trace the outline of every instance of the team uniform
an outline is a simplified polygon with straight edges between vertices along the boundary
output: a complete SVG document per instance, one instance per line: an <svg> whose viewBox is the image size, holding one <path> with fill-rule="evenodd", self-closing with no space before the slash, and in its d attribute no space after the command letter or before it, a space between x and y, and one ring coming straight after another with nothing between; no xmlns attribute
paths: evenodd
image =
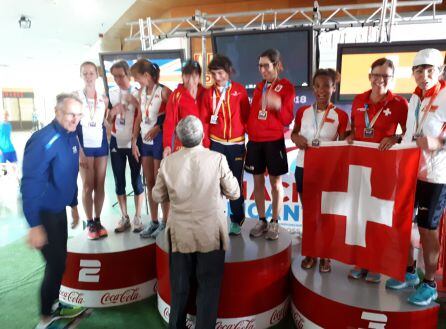
<svg viewBox="0 0 446 329"><path fill-rule="evenodd" d="M271 83L263 81L257 85L254 91L252 103L247 125L247 132L249 137L249 141L247 145L247 153L244 167L247 172L256 175L263 174L267 168L269 174L275 176L279 176L288 172L287 156L284 139L284 129L293 121L293 110L295 93L293 85L286 79L279 79ZM266 106L266 97L270 92L275 93L280 96L282 105L279 111Z"/></svg>
<svg viewBox="0 0 446 329"><path fill-rule="evenodd" d="M118 87L114 89L110 90L110 102L114 107L121 102L126 108L124 115L118 114L113 121L111 132L110 147L110 156L112 168L115 180L115 190L117 195L126 195L126 183L125 176L126 162L129 162L133 190L135 195L143 194L143 188L140 171L141 171L141 164L132 156L131 144L134 126L137 115L137 110L134 105L127 102L126 95L132 94L137 91L132 87L127 90L123 90ZM141 143L140 137L137 144Z"/></svg>
<svg viewBox="0 0 446 329"><path fill-rule="evenodd" d="M77 132L79 139L79 141L84 153L88 157L100 157L108 155L108 144L104 122L106 107L105 97L96 95L93 99L87 97L86 93L82 90L77 92L78 96L83 101L83 116L77 128Z"/></svg>
<svg viewBox="0 0 446 329"><path fill-rule="evenodd" d="M65 269L67 250L67 225L66 206L77 206L77 178L79 166L79 148L78 139L75 132L71 133L66 131L55 119L54 121L31 136L25 147L23 163L23 177L21 183L21 190L23 202L23 209L26 220L31 228L42 225L46 231L48 243L43 247L41 251L46 261L46 267L40 295L41 301L41 314L47 316L51 315L53 302L58 299L60 286Z"/></svg>
<svg viewBox="0 0 446 329"><path fill-rule="evenodd" d="M147 133L157 125L162 127L165 120L166 108L166 104L162 99L162 92L164 85L158 84L154 86L151 94L147 96L146 88L142 88L136 97L139 99L142 113L142 120L140 125L141 131L142 142L140 145L140 152L142 157L153 157L154 159L161 160L163 152L163 131L160 131L153 140L146 141L144 138Z"/></svg>
<svg viewBox="0 0 446 329"><path fill-rule="evenodd" d="M418 175L415 203L418 212L416 219L419 227L431 230L437 229L446 206L446 151L444 148L437 151L429 151L423 150L421 154ZM403 139L404 142L410 142L417 135L421 136L444 137L446 128L446 81L440 81L436 86L427 91L423 98L420 88L416 89L409 102L409 113L406 126L407 130ZM428 209L428 211L420 211L420 209Z"/></svg>
<svg viewBox="0 0 446 329"><path fill-rule="evenodd" d="M371 90L357 96L353 99L351 116L354 127L354 140L379 143L386 137L390 137L395 135L398 125L404 128L406 123L408 103L403 97L396 95L389 91L383 101L375 104L371 102L370 98Z"/></svg>
<svg viewBox="0 0 446 329"><path fill-rule="evenodd" d="M173 153L174 152L182 148L182 144L175 134L175 128L180 120L189 115L193 115L200 118L200 109L202 98L205 89L200 83L198 86L196 98L195 100L183 84L179 84L175 91L170 96L166 108L166 116L163 128L164 132L163 139L163 148L170 147Z"/></svg>
<svg viewBox="0 0 446 329"><path fill-rule="evenodd" d="M245 132L250 108L248 96L246 90L241 84L234 82L230 82L224 87L213 86L206 90L203 95L200 118L203 124L205 133L204 144L212 150L224 154L227 160L230 169L238 181L241 190L242 187L243 175L243 168L245 152ZM231 221L241 225L244 219L244 198L241 192L240 197L236 200L230 200L231 214Z"/></svg>
<svg viewBox="0 0 446 329"><path fill-rule="evenodd" d="M343 134L350 129L349 119L347 114L343 110L336 107L333 104L329 104L328 108L324 111L317 111L313 105L301 107L296 113L295 124L300 127L299 135L304 136L310 146L314 140L316 147L319 141L333 141L338 139ZM295 176L296 180L297 190L301 195L303 188L303 174L305 150L299 150L297 156Z"/></svg>

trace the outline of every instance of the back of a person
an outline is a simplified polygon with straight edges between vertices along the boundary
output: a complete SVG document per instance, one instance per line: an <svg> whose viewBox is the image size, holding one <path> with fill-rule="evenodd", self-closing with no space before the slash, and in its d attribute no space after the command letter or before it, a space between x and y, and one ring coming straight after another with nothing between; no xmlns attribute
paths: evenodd
<svg viewBox="0 0 446 329"><path fill-rule="evenodd" d="M185 148L173 154L164 160L164 171L170 173L177 172L177 175L166 175L166 183L171 203L172 218L186 215L188 221L191 217L197 220L204 219L211 214L220 213L223 215L224 207L224 202L220 190L220 164L222 157L219 153L206 149L200 145L193 148Z"/></svg>

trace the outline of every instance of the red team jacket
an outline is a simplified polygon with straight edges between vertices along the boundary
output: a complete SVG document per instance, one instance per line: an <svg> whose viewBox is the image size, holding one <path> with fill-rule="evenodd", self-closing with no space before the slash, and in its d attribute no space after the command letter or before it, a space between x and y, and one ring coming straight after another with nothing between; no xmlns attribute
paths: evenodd
<svg viewBox="0 0 446 329"><path fill-rule="evenodd" d="M173 153L182 147L181 143L177 137L173 140L175 133L175 128L180 120L189 115L193 115L199 118L200 114L199 108L205 89L201 84L198 85L197 98L195 99L191 96L188 90L180 83L175 90L170 96L166 108L166 116L163 127L163 148L170 146Z"/></svg>
<svg viewBox="0 0 446 329"><path fill-rule="evenodd" d="M247 126L247 130L250 141L260 142L273 141L284 138L284 127L288 126L293 120L293 110L295 94L294 87L287 79L283 78L274 83L270 92L274 92L280 96L283 105L279 111L267 108L267 120L261 120L257 118L262 105L262 92L265 82L263 81L259 83L254 91L252 103Z"/></svg>
<svg viewBox="0 0 446 329"><path fill-rule="evenodd" d="M370 96L371 90L358 95L354 99L352 105L351 117L353 122L355 131L354 140L380 143L383 138L393 136L397 129L398 124L400 124L404 131L405 128L408 109L408 102L403 97L396 95L389 91L385 99L379 103L373 105L370 100ZM376 113L384 107L383 111L378 118L374 126L374 134L373 138L364 137L364 130L366 126L365 121L365 114L367 113L371 122Z"/></svg>
<svg viewBox="0 0 446 329"><path fill-rule="evenodd" d="M216 93L216 105L219 102L221 94L215 85L206 90L203 95L200 117L203 124L205 133L204 144L207 148L210 144L210 139L217 141L233 143L242 142L245 138L246 124L249 116L250 106L246 89L240 84L236 82L232 82L226 93L225 98L219 110L218 115L217 124L211 124L210 122L213 111L213 94Z"/></svg>

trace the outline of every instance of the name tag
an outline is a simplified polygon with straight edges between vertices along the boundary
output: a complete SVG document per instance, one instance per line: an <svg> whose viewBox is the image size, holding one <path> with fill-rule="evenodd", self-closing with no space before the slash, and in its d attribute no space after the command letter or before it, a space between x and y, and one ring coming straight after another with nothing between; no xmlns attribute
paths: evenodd
<svg viewBox="0 0 446 329"><path fill-rule="evenodd" d="M90 122L89 123L89 127L96 127L96 122L92 121Z"/></svg>
<svg viewBox="0 0 446 329"><path fill-rule="evenodd" d="M125 125L125 118L121 118L120 120L119 118L119 124L121 125Z"/></svg>

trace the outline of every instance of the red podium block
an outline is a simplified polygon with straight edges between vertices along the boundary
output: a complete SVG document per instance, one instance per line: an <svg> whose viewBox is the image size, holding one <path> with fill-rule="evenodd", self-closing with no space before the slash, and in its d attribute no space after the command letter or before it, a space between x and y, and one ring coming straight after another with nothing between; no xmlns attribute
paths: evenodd
<svg viewBox="0 0 446 329"><path fill-rule="evenodd" d="M385 288L385 282L389 277L383 276L380 284L367 283L363 280L349 279L347 275L351 267L336 261L332 261L332 272L320 274L316 268L309 270L304 270L300 267L301 255L294 260L292 268L292 298L291 305L293 320L298 329L337 328L367 328L406 329L415 328L432 329L437 328L439 305L435 303L425 307L418 307L407 303L407 297L415 290L409 288L398 291L389 290Z"/></svg>
<svg viewBox="0 0 446 329"><path fill-rule="evenodd" d="M250 238L249 231L257 223L253 220L246 220L243 226L241 236L230 237L230 247L226 253L217 324L216 329L258 329L267 328L280 322L287 313L289 301L289 274L291 263L291 237L285 230L281 229L279 239L275 241L266 241L263 237L257 238ZM158 311L167 323L169 318L171 295L170 297L169 260L165 236L157 237L156 257L158 285ZM191 304L188 311L188 328L194 328L195 299L191 297ZM191 291L193 297L195 292Z"/></svg>
<svg viewBox="0 0 446 329"><path fill-rule="evenodd" d="M151 239L141 239L138 234L129 231L119 234L111 233L107 238L93 241L87 239L85 233L68 240L68 251L66 269L63 279L59 297L65 303L87 307L109 307L132 303L146 298L155 294L156 273L155 250L155 241Z"/></svg>

